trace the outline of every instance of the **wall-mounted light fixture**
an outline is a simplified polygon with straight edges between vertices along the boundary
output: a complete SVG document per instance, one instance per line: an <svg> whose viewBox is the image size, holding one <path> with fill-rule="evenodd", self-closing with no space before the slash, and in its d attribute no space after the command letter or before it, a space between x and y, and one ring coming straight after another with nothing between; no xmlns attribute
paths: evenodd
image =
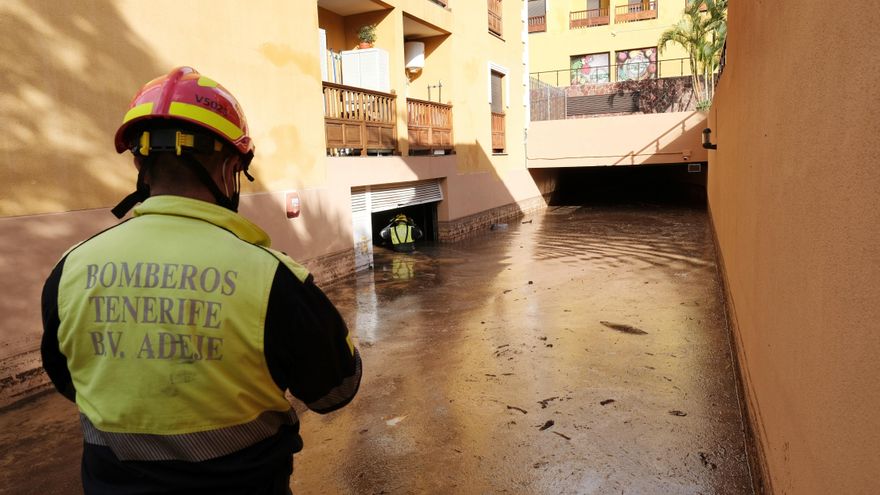
<svg viewBox="0 0 880 495"><path fill-rule="evenodd" d="M411 82L419 75L424 67L425 59L425 44L422 42L412 41L404 42L405 60L405 68L409 82Z"/></svg>
<svg viewBox="0 0 880 495"><path fill-rule="evenodd" d="M717 149L717 144L711 144L711 129L707 127L702 132L702 145L704 149Z"/></svg>

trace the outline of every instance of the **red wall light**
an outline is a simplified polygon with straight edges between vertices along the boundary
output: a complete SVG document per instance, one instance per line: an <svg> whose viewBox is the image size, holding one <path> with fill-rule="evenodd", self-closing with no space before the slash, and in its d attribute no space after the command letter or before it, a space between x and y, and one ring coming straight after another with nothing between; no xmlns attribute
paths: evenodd
<svg viewBox="0 0 880 495"><path fill-rule="evenodd" d="M300 199L298 194L296 191L286 192L285 198L286 212L287 218L297 218L300 213Z"/></svg>

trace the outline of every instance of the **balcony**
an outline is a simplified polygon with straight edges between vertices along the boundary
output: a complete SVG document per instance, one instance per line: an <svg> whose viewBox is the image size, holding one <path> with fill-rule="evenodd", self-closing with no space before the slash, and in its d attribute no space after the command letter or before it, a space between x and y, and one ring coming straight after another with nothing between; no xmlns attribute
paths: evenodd
<svg viewBox="0 0 880 495"><path fill-rule="evenodd" d="M528 18L528 33L537 32L546 32L546 15L541 15L539 16L532 16Z"/></svg>
<svg viewBox="0 0 880 495"><path fill-rule="evenodd" d="M501 0L488 0L488 27L490 32L500 37L502 36L502 9Z"/></svg>
<svg viewBox="0 0 880 495"><path fill-rule="evenodd" d="M602 116L691 111L696 109L697 98L693 91L694 79L691 73L689 59L682 58L652 61L648 59L633 58L622 63L532 73L530 79L530 117L532 121L598 117Z"/></svg>
<svg viewBox="0 0 880 495"><path fill-rule="evenodd" d="M570 29L585 28L596 26L607 25L610 23L609 9L607 8L592 9L583 11L574 11L570 12Z"/></svg>
<svg viewBox="0 0 880 495"><path fill-rule="evenodd" d="M658 17L657 0L645 0L640 3L632 4L620 5L615 8L615 23L624 23L655 19Z"/></svg>
<svg viewBox="0 0 880 495"><path fill-rule="evenodd" d="M332 83L324 82L323 88L326 148L329 155L352 154L366 155L371 154L394 153L397 149L396 110L396 95Z"/></svg>
<svg viewBox="0 0 880 495"><path fill-rule="evenodd" d="M407 104L409 149L411 154L420 154L426 152L437 154L446 154L453 150L452 114L452 106L439 103L407 98Z"/></svg>

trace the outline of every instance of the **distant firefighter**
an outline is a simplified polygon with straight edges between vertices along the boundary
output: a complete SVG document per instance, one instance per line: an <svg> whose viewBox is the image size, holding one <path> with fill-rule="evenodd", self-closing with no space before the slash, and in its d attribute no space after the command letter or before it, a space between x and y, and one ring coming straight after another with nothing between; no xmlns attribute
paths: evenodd
<svg viewBox="0 0 880 495"><path fill-rule="evenodd" d="M379 234L383 239L391 241L393 250L400 252L411 252L415 250L415 240L420 239L423 234L410 218L403 214L397 214L391 221Z"/></svg>

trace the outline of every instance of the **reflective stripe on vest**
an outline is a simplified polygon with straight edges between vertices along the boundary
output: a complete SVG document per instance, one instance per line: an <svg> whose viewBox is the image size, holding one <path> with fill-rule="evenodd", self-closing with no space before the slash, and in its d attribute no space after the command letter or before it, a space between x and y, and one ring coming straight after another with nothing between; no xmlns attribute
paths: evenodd
<svg viewBox="0 0 880 495"><path fill-rule="evenodd" d="M404 223L399 223L391 228L391 236L392 244L395 245L406 243L410 243L414 242L412 236L412 227Z"/></svg>
<svg viewBox="0 0 880 495"><path fill-rule="evenodd" d="M292 425L298 422L295 413L291 410L286 412L269 411L262 414L254 421L221 429L174 435L163 435L128 433L112 433L99 431L85 415L79 415L85 443L109 447L120 461L154 461L177 460L191 462L199 462L230 454L254 444L275 434L281 425Z"/></svg>
<svg viewBox="0 0 880 495"><path fill-rule="evenodd" d="M77 405L93 430L86 441L106 445L136 459L203 459L228 453L263 439L277 431L279 425L296 421L289 404L271 377L265 359L263 344L264 321L273 278L280 261L302 281L309 273L280 252L268 250L268 237L257 227L224 208L204 202L172 196L152 197L135 210L136 217L84 242L68 253L59 285L59 346L67 361L77 394Z"/></svg>

